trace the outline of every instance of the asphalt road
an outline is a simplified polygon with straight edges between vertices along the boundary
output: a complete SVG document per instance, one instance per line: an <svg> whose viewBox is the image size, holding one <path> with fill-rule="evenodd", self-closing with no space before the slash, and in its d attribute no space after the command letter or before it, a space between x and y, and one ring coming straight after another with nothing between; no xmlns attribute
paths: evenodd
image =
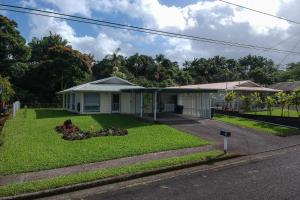
<svg viewBox="0 0 300 200"><path fill-rule="evenodd" d="M289 152L285 152L262 159L239 165L225 167L201 172L197 171L177 175L172 178L163 179L148 183L144 182L139 183L135 183L129 187L118 188L115 186L110 186L111 189L101 190L101 187L76 192L71 195L57 196L53 199L91 199L119 200L117 199L127 200L134 199L138 200L175 199L213 199L232 200L255 199L259 200L264 199L280 200L295 199L300 199L300 146L292 148Z"/></svg>

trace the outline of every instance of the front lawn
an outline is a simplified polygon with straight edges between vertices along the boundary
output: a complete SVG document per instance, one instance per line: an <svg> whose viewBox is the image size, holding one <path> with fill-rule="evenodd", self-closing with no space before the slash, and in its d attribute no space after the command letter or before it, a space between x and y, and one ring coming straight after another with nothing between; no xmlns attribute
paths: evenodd
<svg viewBox="0 0 300 200"><path fill-rule="evenodd" d="M286 117L298 117L297 111L296 110L292 110L288 111L289 110L285 109L283 111L283 116ZM269 116L270 114L270 112L268 111L259 111L257 112L251 111L249 112L245 112L245 114L261 115L265 115ZM281 116L281 109L279 108L274 108L271 113L271 116Z"/></svg>
<svg viewBox="0 0 300 200"><path fill-rule="evenodd" d="M196 153L192 154L178 157L174 157L163 159L151 161L145 163L133 164L120 167L116 167L107 169L102 169L94 171L86 172L62 176L46 179L15 184L0 186L0 197L3 196L15 195L28 192L33 192L65 186L80 183L102 179L110 177L136 173L141 172L145 172L161 168L175 166L192 163L199 162L222 157L224 156L223 152L219 151L211 151L207 152Z"/></svg>
<svg viewBox="0 0 300 200"><path fill-rule="evenodd" d="M285 126L276 125L264 122L257 121L249 119L231 116L216 114L215 116L214 114L214 119L228 123L229 123L240 126L253 129L262 132L271 133L271 134L279 136L285 136L292 135L296 134L300 132L299 129Z"/></svg>
<svg viewBox="0 0 300 200"><path fill-rule="evenodd" d="M160 124L146 123L129 116L115 114L83 115L72 114L66 111L51 109L28 109L25 117L24 110L19 111L16 118L8 120L2 131L4 143L0 148L0 175L48 169L92 162L107 160L153 152L199 146L208 144L208 142L199 138L177 130L166 125ZM127 136L116 136L96 137L84 140L72 141L63 140L59 134L54 129L54 127L63 123L67 119L71 119L75 125L79 126L83 130L96 130L102 128L114 127L127 129L129 133Z"/></svg>

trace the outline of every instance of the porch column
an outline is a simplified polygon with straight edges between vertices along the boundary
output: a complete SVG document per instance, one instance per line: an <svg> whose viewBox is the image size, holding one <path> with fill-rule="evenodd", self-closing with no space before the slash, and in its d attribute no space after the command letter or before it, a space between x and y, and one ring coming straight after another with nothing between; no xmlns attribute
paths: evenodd
<svg viewBox="0 0 300 200"><path fill-rule="evenodd" d="M143 115L143 94L141 91L140 100L140 116L142 119Z"/></svg>
<svg viewBox="0 0 300 200"><path fill-rule="evenodd" d="M157 110L157 91L155 91L154 94L154 120L155 122L157 118L156 114Z"/></svg>
<svg viewBox="0 0 300 200"><path fill-rule="evenodd" d="M80 113L81 115L84 111L83 112L84 106L84 94L82 93L79 94L80 100Z"/></svg>

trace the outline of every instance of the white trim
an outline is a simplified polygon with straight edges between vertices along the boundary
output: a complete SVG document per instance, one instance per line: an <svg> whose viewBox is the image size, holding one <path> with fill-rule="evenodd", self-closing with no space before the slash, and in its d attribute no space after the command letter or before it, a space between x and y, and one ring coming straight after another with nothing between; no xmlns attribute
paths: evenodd
<svg viewBox="0 0 300 200"><path fill-rule="evenodd" d="M121 113L121 93L115 93L111 93L110 97L111 95L111 110L110 108L111 112L112 113ZM119 109L117 110L113 110L113 95L114 95L117 94L119 97L119 104L118 102L119 106Z"/></svg>
<svg viewBox="0 0 300 200"><path fill-rule="evenodd" d="M157 91L155 91L154 94L154 121L158 120L157 119L156 113L157 111Z"/></svg>
<svg viewBox="0 0 300 200"><path fill-rule="evenodd" d="M141 92L140 95L140 116L142 119L143 115L143 92Z"/></svg>

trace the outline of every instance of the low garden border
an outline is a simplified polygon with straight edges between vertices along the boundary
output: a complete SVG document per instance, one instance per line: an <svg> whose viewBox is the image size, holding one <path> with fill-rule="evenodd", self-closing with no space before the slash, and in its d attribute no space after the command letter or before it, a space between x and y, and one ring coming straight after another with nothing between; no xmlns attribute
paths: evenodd
<svg viewBox="0 0 300 200"><path fill-rule="evenodd" d="M247 114L241 113L237 111L226 111L217 109L213 111L215 112L214 113L226 115L239 117L256 120L271 123L288 126L295 127L300 129L300 118L296 117L289 117L271 116L263 115Z"/></svg>

